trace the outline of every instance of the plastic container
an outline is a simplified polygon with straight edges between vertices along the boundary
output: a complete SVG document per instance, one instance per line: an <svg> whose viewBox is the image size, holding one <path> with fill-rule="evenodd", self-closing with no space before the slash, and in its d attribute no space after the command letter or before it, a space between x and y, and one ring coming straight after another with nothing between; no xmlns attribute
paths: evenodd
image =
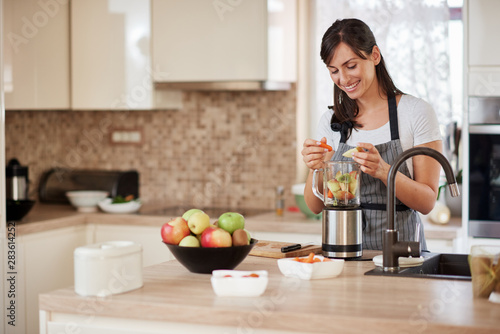
<svg viewBox="0 0 500 334"><path fill-rule="evenodd" d="M74 252L74 262L75 292L80 295L85 296L97 296L101 297L130 291L142 287L143 283L142 270L142 245L130 241L109 241L76 248Z"/></svg>

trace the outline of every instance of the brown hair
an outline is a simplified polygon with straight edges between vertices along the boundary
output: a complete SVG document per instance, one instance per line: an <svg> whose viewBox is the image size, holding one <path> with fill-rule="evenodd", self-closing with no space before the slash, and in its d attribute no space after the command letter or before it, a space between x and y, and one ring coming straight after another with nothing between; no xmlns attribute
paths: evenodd
<svg viewBox="0 0 500 334"><path fill-rule="evenodd" d="M335 50L340 43L344 43L349 46L356 55L363 59L367 59L371 54L374 46L377 45L374 35L368 26L362 20L350 18L350 19L336 20L325 33L322 39L320 55L324 63L328 66L334 55ZM352 122L354 128L362 126L353 120L358 115L359 109L356 102L349 98L347 94L334 84L334 103L331 108L335 110L330 123L343 123L348 121ZM381 59L379 63L376 67L376 76L381 89L386 94L388 98L396 96L398 94L403 94L394 84L386 68L384 60L381 54ZM350 128L349 135L352 133Z"/></svg>

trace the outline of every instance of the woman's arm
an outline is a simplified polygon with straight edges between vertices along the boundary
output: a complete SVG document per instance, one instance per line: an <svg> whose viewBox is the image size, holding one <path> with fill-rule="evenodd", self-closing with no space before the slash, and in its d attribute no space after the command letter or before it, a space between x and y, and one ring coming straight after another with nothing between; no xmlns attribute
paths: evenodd
<svg viewBox="0 0 500 334"><path fill-rule="evenodd" d="M413 164L413 180L399 172L396 174L396 197L403 203L409 207L424 214L428 214L433 208L437 198L441 166L436 160L430 157L422 155L412 156ZM390 167L380 156L378 152L371 144L363 143L359 143L358 146L365 148L367 152L358 152L353 154L353 159L357 162L361 164L361 170L366 173L381 180L387 187L387 178ZM442 141L439 140L416 146L414 147L428 147L436 150L442 153Z"/></svg>

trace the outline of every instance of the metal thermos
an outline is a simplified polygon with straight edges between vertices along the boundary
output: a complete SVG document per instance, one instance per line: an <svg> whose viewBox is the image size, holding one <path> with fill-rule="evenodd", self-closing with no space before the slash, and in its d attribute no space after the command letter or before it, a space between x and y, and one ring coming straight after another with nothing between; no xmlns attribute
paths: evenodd
<svg viewBox="0 0 500 334"><path fill-rule="evenodd" d="M28 200L28 167L20 165L19 161L13 157L9 162L6 168L6 198L9 200Z"/></svg>

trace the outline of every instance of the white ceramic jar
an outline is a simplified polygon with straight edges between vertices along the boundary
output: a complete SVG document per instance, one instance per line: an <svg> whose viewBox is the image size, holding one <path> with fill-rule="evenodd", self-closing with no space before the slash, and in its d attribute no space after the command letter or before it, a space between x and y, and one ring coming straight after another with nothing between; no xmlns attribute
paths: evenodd
<svg viewBox="0 0 500 334"><path fill-rule="evenodd" d="M142 272L142 245L130 241L109 241L76 248L74 252L74 262L75 292L80 295L85 296L98 296L102 297L129 291L142 287L143 283Z"/></svg>

